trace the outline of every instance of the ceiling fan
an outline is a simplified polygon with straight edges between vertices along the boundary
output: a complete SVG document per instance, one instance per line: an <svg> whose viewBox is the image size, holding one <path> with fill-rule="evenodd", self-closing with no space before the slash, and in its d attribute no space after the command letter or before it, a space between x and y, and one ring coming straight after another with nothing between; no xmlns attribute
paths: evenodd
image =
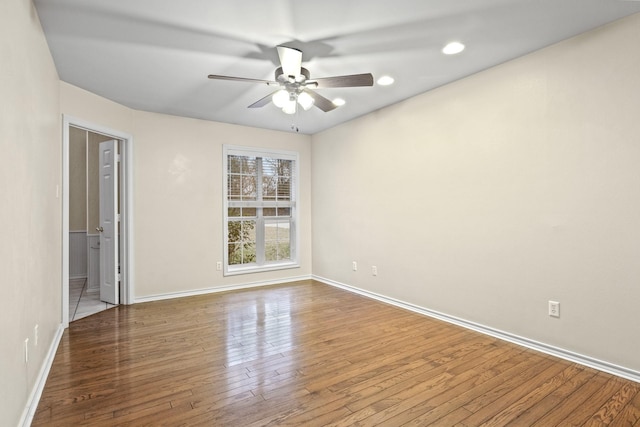
<svg viewBox="0 0 640 427"><path fill-rule="evenodd" d="M309 110L313 105L325 112L338 108L334 103L311 89L320 88L358 87L367 86L373 86L373 77L370 73L310 79L310 74L308 70L302 67L302 51L294 48L283 46L276 46L281 65L275 71L275 81L208 74L208 79L226 80L265 84L279 87L279 89L248 106L248 108L260 108L272 102L287 114L296 114L298 104L305 110Z"/></svg>

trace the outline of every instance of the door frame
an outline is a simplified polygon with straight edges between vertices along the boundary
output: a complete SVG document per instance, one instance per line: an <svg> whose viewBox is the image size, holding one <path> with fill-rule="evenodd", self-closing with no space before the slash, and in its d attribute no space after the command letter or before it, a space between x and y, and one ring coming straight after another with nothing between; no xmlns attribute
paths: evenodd
<svg viewBox="0 0 640 427"><path fill-rule="evenodd" d="M120 296L121 303L127 305L134 304L133 210L133 135L63 114L62 141L62 256L62 317L61 322L64 328L69 327L69 166L69 127L74 127L97 133L120 140L120 178L119 187L120 209L120 276L122 292Z"/></svg>

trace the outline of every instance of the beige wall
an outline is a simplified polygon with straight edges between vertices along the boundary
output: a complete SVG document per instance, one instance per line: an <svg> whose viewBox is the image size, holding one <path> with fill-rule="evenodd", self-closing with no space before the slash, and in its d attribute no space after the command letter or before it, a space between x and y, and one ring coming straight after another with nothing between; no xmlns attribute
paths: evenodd
<svg viewBox="0 0 640 427"><path fill-rule="evenodd" d="M69 134L69 231L87 231L87 131L71 127Z"/></svg>
<svg viewBox="0 0 640 427"><path fill-rule="evenodd" d="M5 310L0 310L0 425L17 424L61 319L61 200L55 193L61 182L60 111L71 116L134 135L135 295L140 297L311 274L311 228L313 224L313 273L640 371L640 352L635 315L640 297L637 264L640 247L640 193L635 190L640 179L639 112L640 84L635 77L639 68L640 17L636 16L439 89L312 137L134 111L59 80L34 9L28 1L0 2L0 48L2 63L0 85L0 143L7 159L0 171L0 193L6 202L0 214L3 227L0 242ZM222 258L221 144L225 143L297 150L301 160L301 269L224 278L213 266ZM549 298L562 302L562 318L553 320L545 314ZM24 362L24 339L29 338L29 363ZM358 272L350 271L353 259L361 263ZM39 342L36 347L33 327L39 324ZM370 265L377 265L380 274L371 277Z"/></svg>
<svg viewBox="0 0 640 427"><path fill-rule="evenodd" d="M69 136L69 231L85 231L89 234L96 234L96 229L99 225L99 143L114 138L81 129L71 126Z"/></svg>
<svg viewBox="0 0 640 427"><path fill-rule="evenodd" d="M237 284L276 280L311 274L310 169L310 137L301 135L143 112L135 112L135 219L136 297L147 296ZM300 224L301 233L300 268L223 278L222 272L215 270L216 261L223 261L222 184L222 144L230 144L272 148L299 152L301 177Z"/></svg>
<svg viewBox="0 0 640 427"><path fill-rule="evenodd" d="M131 134L133 133L133 110L119 104L97 95L62 81L60 81L60 104L62 113L70 117L87 121L108 128Z"/></svg>
<svg viewBox="0 0 640 427"><path fill-rule="evenodd" d="M640 237L640 78L640 14L312 136L313 274L640 371L638 324ZM547 316L547 300L561 302L561 319ZM351 261L359 261L359 271L351 271ZM371 265L378 266L378 277L371 276Z"/></svg>
<svg viewBox="0 0 640 427"><path fill-rule="evenodd" d="M0 1L0 146L3 162L0 172L0 193L3 202L0 212L0 261L2 300L0 315L0 426L15 426L19 422L38 374L61 320L61 199L56 194L56 187L61 185L61 149L58 77L35 10L30 1ZM29 337L29 361L25 364L24 341ZM38 345L35 344L34 327L39 324Z"/></svg>
<svg viewBox="0 0 640 427"><path fill-rule="evenodd" d="M61 108L63 113L85 121L133 135L134 168L134 233L135 283L134 296L138 298L240 284L279 280L311 274L310 136L252 128L131 110L66 83L61 83ZM300 225L301 242L300 255L300 268L239 276L225 277L215 269L216 261L223 261L222 186L222 144L231 144L299 151L301 176Z"/></svg>

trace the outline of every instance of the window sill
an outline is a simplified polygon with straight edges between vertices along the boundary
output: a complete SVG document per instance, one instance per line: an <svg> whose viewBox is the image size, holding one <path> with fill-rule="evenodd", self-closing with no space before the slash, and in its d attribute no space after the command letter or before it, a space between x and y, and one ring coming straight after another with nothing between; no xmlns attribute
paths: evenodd
<svg viewBox="0 0 640 427"><path fill-rule="evenodd" d="M262 266L243 266L237 267L235 266L231 267L225 266L224 276L231 276L263 272L282 270L286 269L299 268L300 266L298 262L289 262L274 263Z"/></svg>

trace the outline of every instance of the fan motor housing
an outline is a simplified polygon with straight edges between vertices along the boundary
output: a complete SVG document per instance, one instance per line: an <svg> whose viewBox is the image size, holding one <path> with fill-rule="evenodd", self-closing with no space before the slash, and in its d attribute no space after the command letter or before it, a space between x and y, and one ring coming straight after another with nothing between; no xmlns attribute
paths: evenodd
<svg viewBox="0 0 640 427"><path fill-rule="evenodd" d="M300 75L296 76L290 76L284 75L282 67L278 67L275 71L275 80L281 83L297 83L301 84L310 78L310 72L306 68L302 67L300 69ZM293 81L290 79L293 78Z"/></svg>

